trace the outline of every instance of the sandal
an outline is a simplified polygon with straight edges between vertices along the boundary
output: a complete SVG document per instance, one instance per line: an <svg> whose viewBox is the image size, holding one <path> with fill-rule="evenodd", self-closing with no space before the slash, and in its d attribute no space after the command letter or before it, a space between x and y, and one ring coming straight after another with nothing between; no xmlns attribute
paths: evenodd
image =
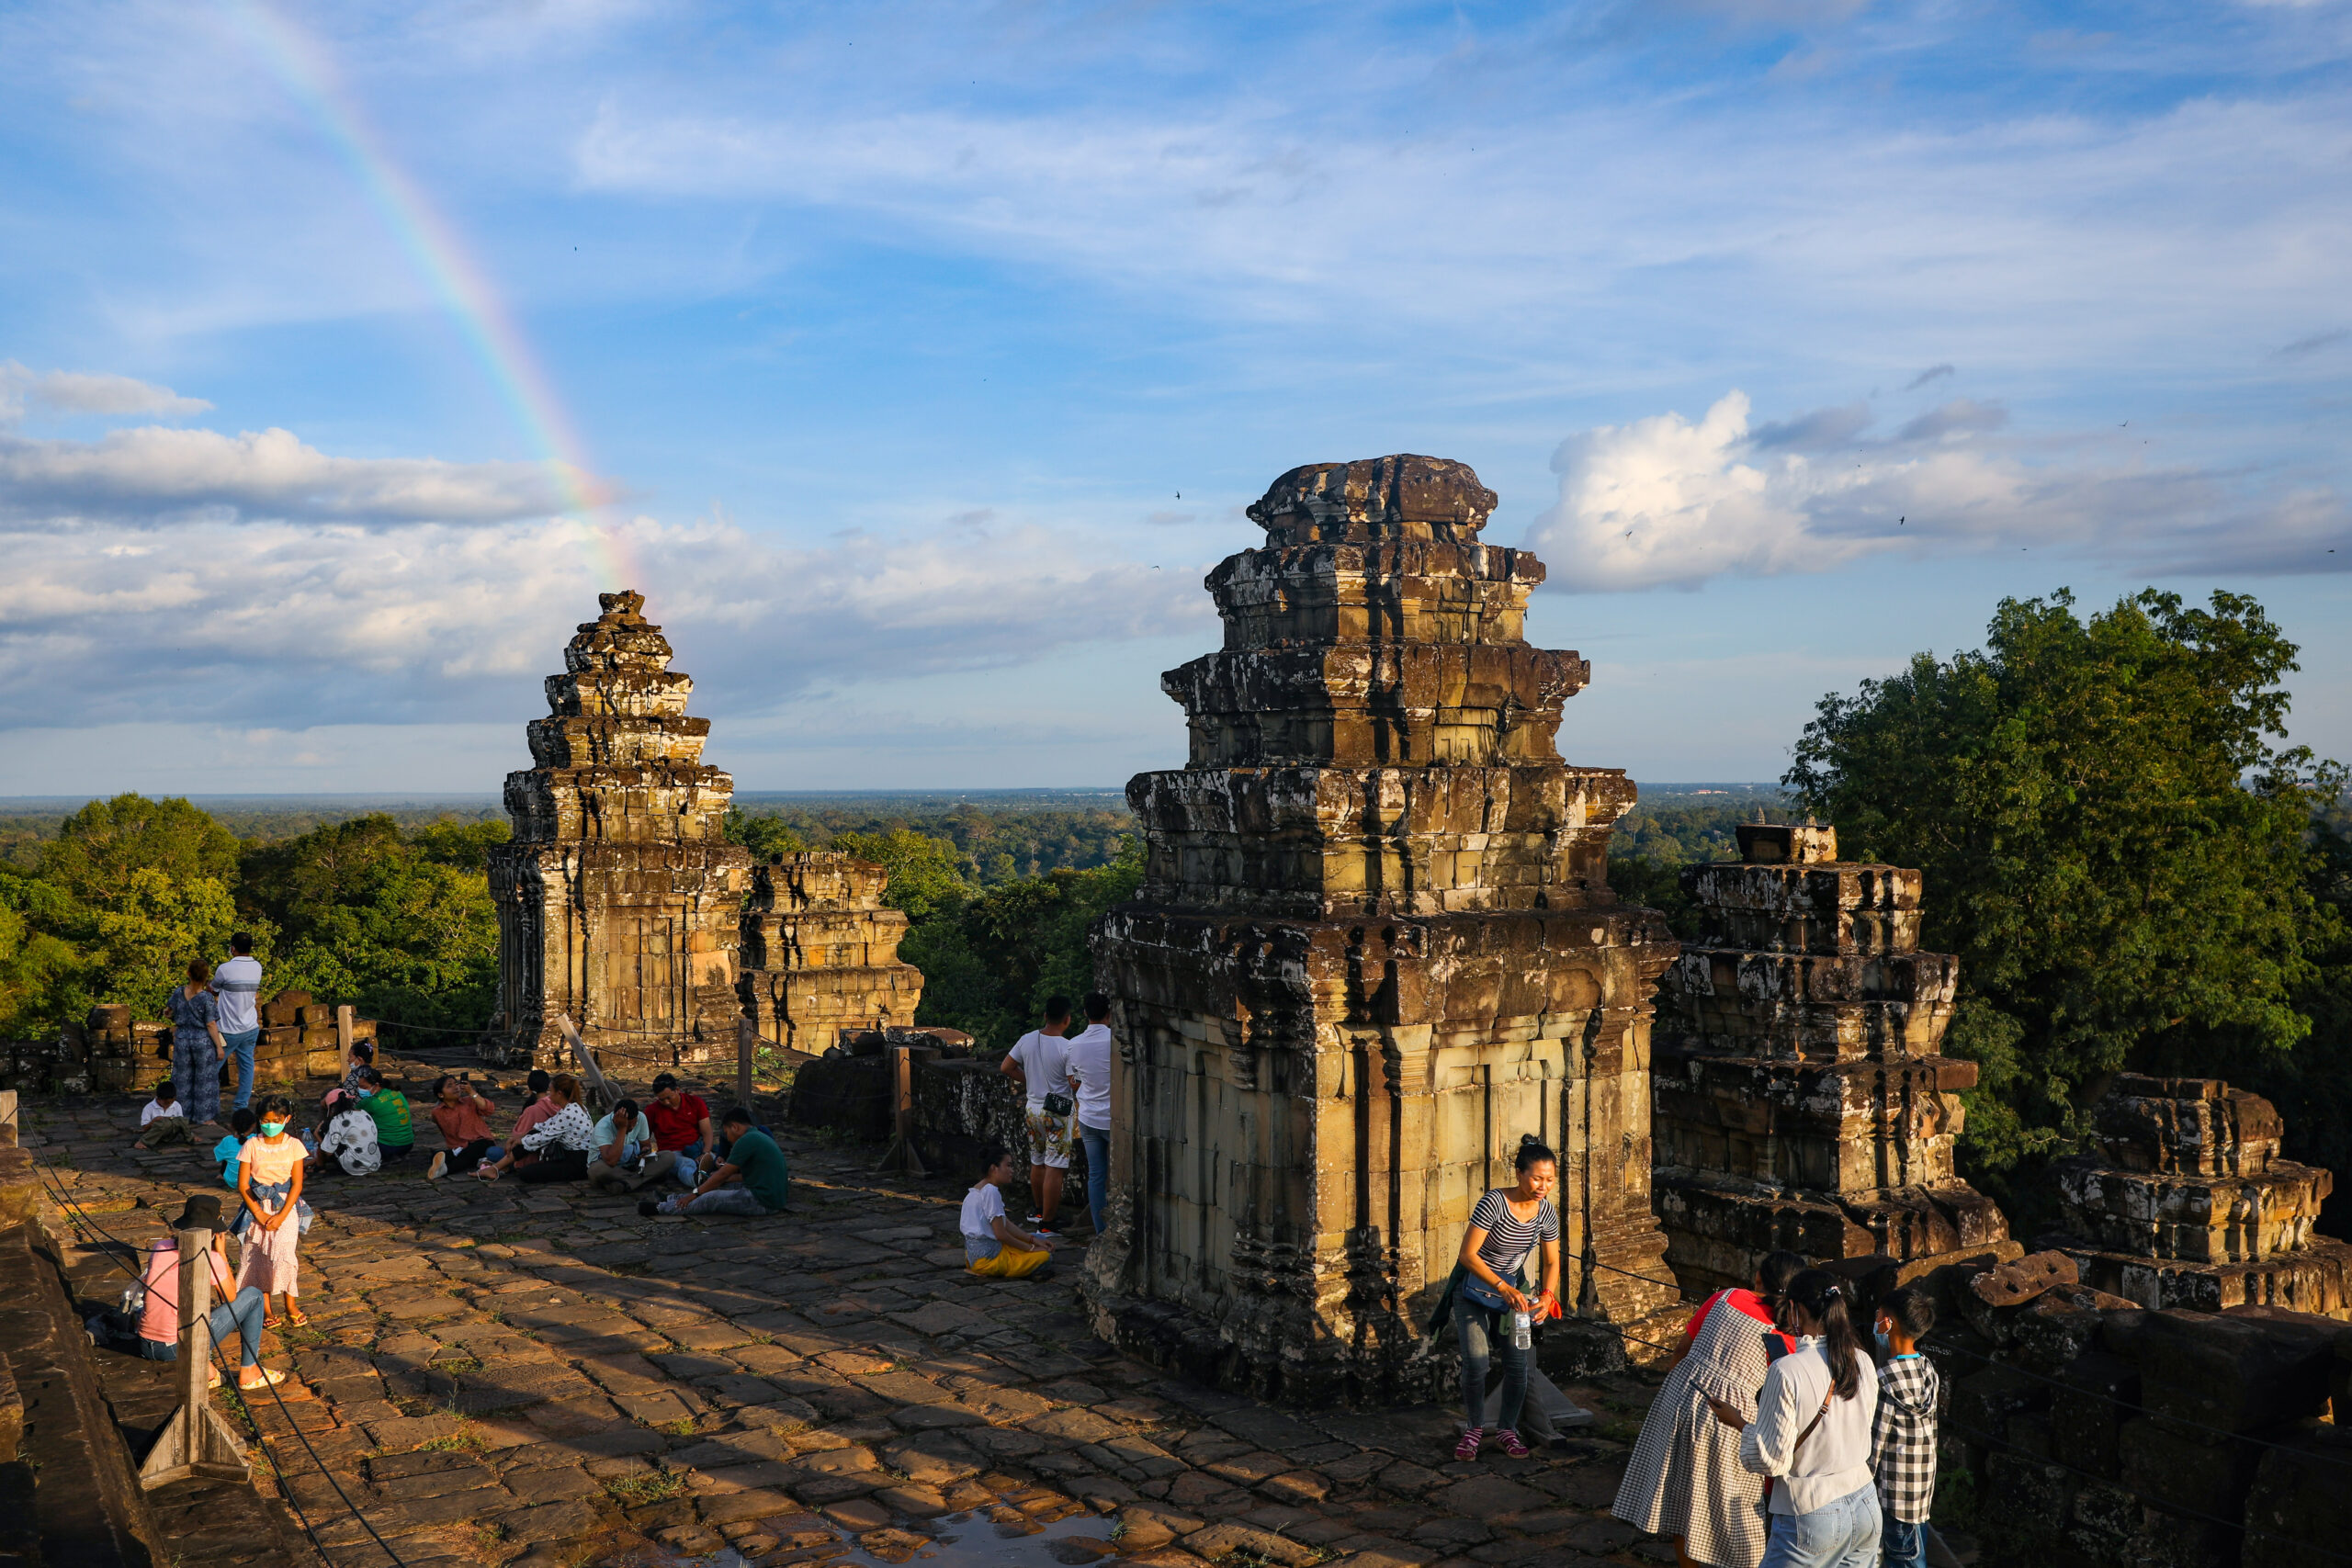
<svg viewBox="0 0 2352 1568"><path fill-rule="evenodd" d="M286 1371L259 1367L255 1367L261 1375L256 1381L250 1382L245 1382L241 1372L238 1385L241 1390L250 1391L258 1390L283 1382L288 1375Z"/></svg>
<svg viewBox="0 0 2352 1568"><path fill-rule="evenodd" d="M288 1325L294 1326L307 1326L311 1321L309 1316L289 1302L284 1314L284 1321Z"/></svg>
<svg viewBox="0 0 2352 1568"><path fill-rule="evenodd" d="M1494 1440L1505 1457L1512 1459L1523 1459L1530 1456L1530 1451L1514 1429L1507 1427L1499 1429L1495 1435Z"/></svg>
<svg viewBox="0 0 2352 1568"><path fill-rule="evenodd" d="M1466 1427L1453 1451L1453 1459L1458 1461L1475 1461L1479 1451L1482 1433L1480 1428Z"/></svg>

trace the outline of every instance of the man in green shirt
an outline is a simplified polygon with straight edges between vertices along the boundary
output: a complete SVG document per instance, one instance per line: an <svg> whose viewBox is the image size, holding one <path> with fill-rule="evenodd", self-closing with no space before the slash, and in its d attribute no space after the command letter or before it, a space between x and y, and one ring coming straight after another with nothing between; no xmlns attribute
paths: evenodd
<svg viewBox="0 0 2352 1568"><path fill-rule="evenodd" d="M772 1138L754 1125L750 1110L736 1106L720 1118L720 1131L728 1145L724 1159L691 1193L659 1202L649 1201L639 1203L640 1215L665 1213L699 1216L723 1214L757 1216L780 1211L787 1204L789 1177L786 1160Z"/></svg>
<svg viewBox="0 0 2352 1568"><path fill-rule="evenodd" d="M380 1071L369 1066L357 1070L359 1103L376 1123L379 1157L386 1164L407 1157L413 1148L414 1134L411 1111L404 1092L386 1086Z"/></svg>

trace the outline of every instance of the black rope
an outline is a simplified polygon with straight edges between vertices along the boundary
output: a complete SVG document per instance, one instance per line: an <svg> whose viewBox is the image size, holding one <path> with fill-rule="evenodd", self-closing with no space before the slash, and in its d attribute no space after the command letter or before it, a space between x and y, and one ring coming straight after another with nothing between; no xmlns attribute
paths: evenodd
<svg viewBox="0 0 2352 1568"><path fill-rule="evenodd" d="M407 1567L350 1498L288 1409L276 1382L266 1382L262 1385L269 1390L286 1421L347 1510L390 1561L394 1568ZM137 1255L138 1250L106 1230L66 1193L62 1181L45 1178L45 1183L74 1218L74 1223L104 1237L110 1247ZM312 1546L325 1560L327 1552L293 1493L281 1489ZM110 1250L104 1255L132 1278L142 1280L144 1276ZM236 1387L240 1404L246 1407L250 1420L250 1405L243 1396L251 1392L232 1378L224 1377L224 1385ZM225 1353L217 1342L213 1348L216 1366L226 1369ZM46 1172L51 1168L36 1161L35 1169Z"/></svg>

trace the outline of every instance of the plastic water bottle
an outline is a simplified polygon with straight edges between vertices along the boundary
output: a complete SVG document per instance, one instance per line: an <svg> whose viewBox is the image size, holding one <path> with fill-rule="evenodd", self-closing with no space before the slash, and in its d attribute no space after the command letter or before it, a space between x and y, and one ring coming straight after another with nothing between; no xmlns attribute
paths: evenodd
<svg viewBox="0 0 2352 1568"><path fill-rule="evenodd" d="M1531 1347L1531 1316L1529 1312L1523 1309L1517 1309L1512 1312L1511 1331L1511 1342L1514 1348L1523 1350Z"/></svg>

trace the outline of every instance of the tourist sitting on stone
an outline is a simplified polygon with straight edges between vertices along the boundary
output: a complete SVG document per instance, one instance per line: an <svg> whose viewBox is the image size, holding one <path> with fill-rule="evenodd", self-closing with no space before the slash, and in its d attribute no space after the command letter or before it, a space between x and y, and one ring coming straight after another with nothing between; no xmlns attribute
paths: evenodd
<svg viewBox="0 0 2352 1568"><path fill-rule="evenodd" d="M404 1091L388 1086L381 1073L371 1066L357 1069L359 1106L375 1121L379 1156L383 1164L403 1161L413 1151L414 1133L412 1112Z"/></svg>
<svg viewBox="0 0 2352 1568"><path fill-rule="evenodd" d="M1878 1379L1852 1320L1842 1282L1817 1268L1796 1275L1785 1293L1790 1325L1799 1335L1798 1349L1770 1364L1750 1421L1740 1405L1716 1395L1707 1400L1720 1422L1739 1432L1741 1463L1751 1473L1774 1478L1769 1501L1770 1538L1762 1563L1769 1568L1873 1568L1879 1558L1883 1520L1870 1464L1871 1434L1878 1398Z"/></svg>
<svg viewBox="0 0 2352 1568"><path fill-rule="evenodd" d="M676 1155L675 1169L682 1181L693 1186L699 1169L716 1168L704 1158L715 1151L714 1129L708 1106L701 1098L683 1089L675 1075L664 1072L653 1079L653 1100L646 1109L656 1148Z"/></svg>
<svg viewBox="0 0 2352 1568"><path fill-rule="evenodd" d="M437 1180L447 1175L464 1174L476 1168L486 1159L494 1161L503 1156L503 1149L496 1144L487 1119L496 1108L471 1085L469 1074L445 1074L435 1082L431 1116L445 1139L446 1150L435 1153L426 1171L427 1179Z"/></svg>
<svg viewBox="0 0 2352 1568"><path fill-rule="evenodd" d="M757 1216L780 1211L787 1205L789 1180L788 1167L777 1144L766 1134L755 1128L750 1110L736 1106L722 1115L720 1131L729 1141L728 1157L688 1193L656 1203L650 1201L639 1203L639 1215L665 1214L701 1215L729 1214Z"/></svg>
<svg viewBox="0 0 2352 1568"><path fill-rule="evenodd" d="M1767 1256L1756 1273L1753 1290L1732 1288L1711 1294L1690 1321L1665 1383L1652 1404L1611 1507L1614 1515L1645 1533L1674 1540L1682 1568L1758 1568L1768 1542L1767 1483L1740 1464L1737 1437L1712 1416L1707 1400L1716 1396L1749 1412L1772 1360L1794 1348L1795 1341L1775 1328L1775 1314L1789 1283L1810 1264L1799 1254L1779 1250Z"/></svg>
<svg viewBox="0 0 2352 1568"><path fill-rule="evenodd" d="M157 1082L151 1100L142 1104L140 1122L141 1131L132 1146L141 1150L189 1140L189 1128L184 1109L176 1098L172 1080L168 1077Z"/></svg>
<svg viewBox="0 0 2352 1568"><path fill-rule="evenodd" d="M1880 1369L1880 1400L1873 1424L1871 1463L1883 1517L1881 1546L1883 1568L1926 1568L1926 1540L1937 1480L1939 1374L1931 1361L1918 1350L1918 1342L1933 1328L1937 1315L1934 1299L1923 1286L1912 1283L1894 1290L1883 1300L1876 1317L1876 1337L1883 1359Z"/></svg>
<svg viewBox="0 0 2352 1568"><path fill-rule="evenodd" d="M340 1093L356 1100L358 1097L363 1072L372 1069L374 1047L368 1042L356 1042L350 1047L346 1068L337 1086L322 1098L322 1108L335 1094Z"/></svg>
<svg viewBox="0 0 2352 1568"><path fill-rule="evenodd" d="M326 1124L318 1146L315 1164L323 1172L326 1159L334 1158L342 1171L353 1177L375 1174L381 1166L376 1122L356 1099L337 1090L329 1096Z"/></svg>
<svg viewBox="0 0 2352 1568"><path fill-rule="evenodd" d="M963 1201L960 1224L970 1272L988 1278L1018 1279L1035 1274L1048 1260L1051 1239L1019 1228L1009 1220L1002 1191L1017 1175L1013 1156L999 1145L983 1153L983 1173Z"/></svg>
<svg viewBox="0 0 2352 1568"><path fill-rule="evenodd" d="M1483 1436L1491 1435L1507 1458L1525 1458L1529 1451L1516 1431L1525 1394L1529 1347L1520 1342L1521 1330L1558 1312L1560 1224L1549 1197L1556 1186L1556 1157L1548 1147L1532 1135L1522 1137L1515 1158L1516 1186L1488 1190L1475 1206L1458 1258L1463 1270L1452 1304L1461 1354L1461 1376L1467 1419L1453 1456L1459 1461L1476 1458ZM1496 1427L1488 1435L1483 1427L1487 1403L1486 1381L1490 1358L1502 1363L1502 1385ZM1542 1283L1539 1293L1531 1298L1519 1282L1522 1265L1540 1249Z"/></svg>
<svg viewBox="0 0 2352 1568"><path fill-rule="evenodd" d="M212 1149L212 1158L221 1164L223 1185L232 1190L237 1187L243 1144L253 1134L258 1120L256 1113L248 1106L232 1111L228 1122L229 1130Z"/></svg>
<svg viewBox="0 0 2352 1568"><path fill-rule="evenodd" d="M503 1145L511 1153L519 1149L522 1137L541 1122L555 1114L559 1108L549 1094L551 1077L548 1071L535 1068L528 1073L526 1080L528 1101L518 1116L514 1127ZM517 1165L531 1163L537 1156L518 1156L511 1163Z"/></svg>
<svg viewBox="0 0 2352 1568"><path fill-rule="evenodd" d="M170 1231L204 1230L212 1233L209 1258L215 1305L208 1316L209 1334L215 1346L223 1346L233 1337L241 1341L240 1388L257 1389L284 1381L285 1373L261 1368L260 1356L266 1304L260 1290L235 1286L225 1258L223 1210L220 1194L207 1192L187 1195L180 1213L168 1222ZM178 1306L180 1261L175 1235L154 1242L146 1257L139 1290L144 1300L137 1317L122 1313L99 1313L85 1321L92 1340L103 1348L130 1351L151 1360L170 1362L177 1360L180 1329ZM217 1367L209 1371L209 1382L216 1386L220 1381Z"/></svg>
<svg viewBox="0 0 2352 1568"><path fill-rule="evenodd" d="M548 1095L556 1107L554 1113L534 1126L517 1141L517 1147L499 1161L481 1164L477 1174L483 1179L494 1179L511 1169L523 1181L536 1183L584 1179L594 1144L595 1124L580 1103L582 1090L577 1077L566 1072L552 1076ZM534 1156L527 1165L518 1161L524 1153Z"/></svg>
<svg viewBox="0 0 2352 1568"><path fill-rule="evenodd" d="M633 1099L618 1100L611 1112L598 1121L594 1131L594 1145L588 1168L590 1185L597 1190L628 1192L670 1175L680 1159L674 1152L654 1148L652 1128Z"/></svg>

